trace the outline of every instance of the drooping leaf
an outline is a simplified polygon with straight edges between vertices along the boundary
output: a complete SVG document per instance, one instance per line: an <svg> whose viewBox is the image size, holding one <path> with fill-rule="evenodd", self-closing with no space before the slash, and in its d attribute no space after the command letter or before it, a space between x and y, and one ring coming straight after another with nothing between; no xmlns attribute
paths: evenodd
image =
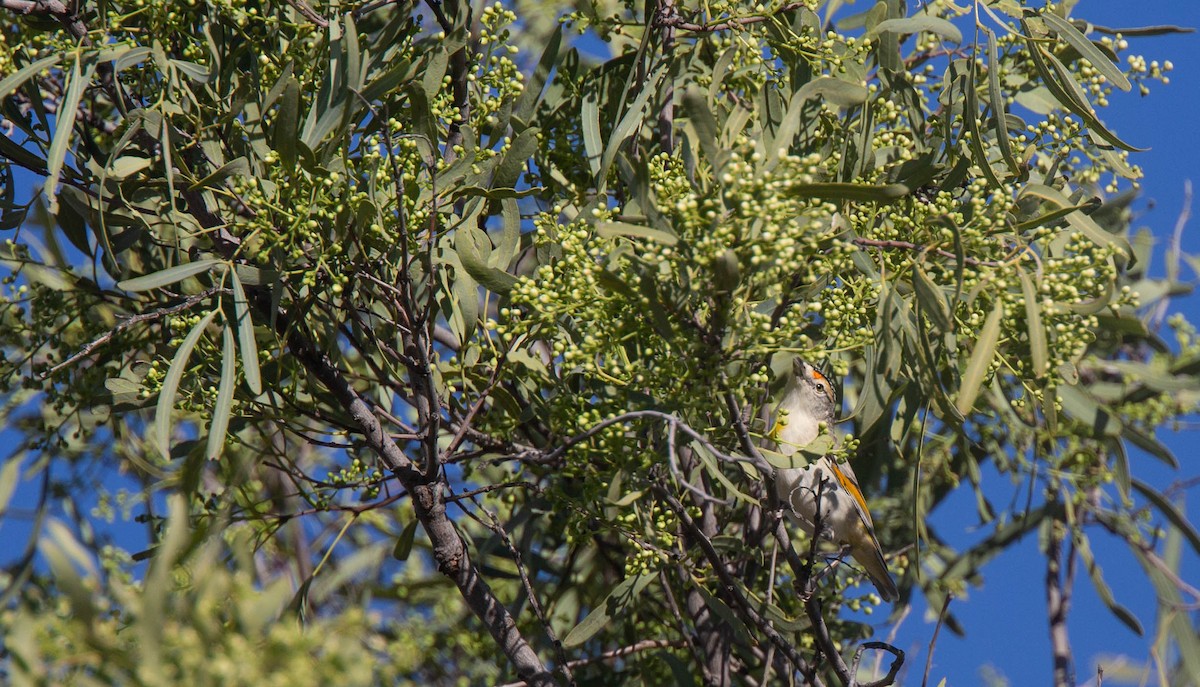
<svg viewBox="0 0 1200 687"><path fill-rule="evenodd" d="M154 423L156 446L163 460L170 461L170 441L172 434L172 422L171 417L175 404L178 387L186 371L191 354L200 338L219 310L214 309L208 312L189 332L176 351L163 380L156 407Z"/></svg>
<svg viewBox="0 0 1200 687"><path fill-rule="evenodd" d="M956 407L961 416L967 416L973 408L986 374L993 360L1000 333L1000 324L1004 314L1003 301L997 300L984 323L963 375L956 402Z"/></svg>
<svg viewBox="0 0 1200 687"><path fill-rule="evenodd" d="M619 615L657 575L650 572L643 572L625 579L614 588L597 607L590 612L581 622L572 629L562 641L563 645L567 647L579 646L590 639L607 626L614 616Z"/></svg>
<svg viewBox="0 0 1200 687"><path fill-rule="evenodd" d="M226 322L222 329L222 362L217 395L208 430L205 455L210 460L218 460L223 450L231 415L234 388L236 383L236 366L237 352L232 323Z"/></svg>
<svg viewBox="0 0 1200 687"><path fill-rule="evenodd" d="M124 290L137 292L150 290L163 287L211 270L215 266L221 264L219 260L207 258L192 262L181 264L150 274L118 282L117 287Z"/></svg>

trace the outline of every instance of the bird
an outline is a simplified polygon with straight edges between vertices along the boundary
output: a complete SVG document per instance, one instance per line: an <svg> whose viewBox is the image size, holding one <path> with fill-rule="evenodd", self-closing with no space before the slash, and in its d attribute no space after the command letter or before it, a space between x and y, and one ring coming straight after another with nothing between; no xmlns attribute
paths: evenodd
<svg viewBox="0 0 1200 687"><path fill-rule="evenodd" d="M826 455L800 468L779 468L775 470L775 492L791 519L812 536L817 520L821 526L821 536L841 546L848 546L850 555L862 566L883 599L891 603L900 597L888 569L875 533L871 516L855 475L849 463L838 464ZM833 386L825 375L803 359L797 358L775 414L775 422L768 435L782 454L791 456L818 437L822 423L831 429L834 422L836 398ZM821 513L817 518L818 496Z"/></svg>

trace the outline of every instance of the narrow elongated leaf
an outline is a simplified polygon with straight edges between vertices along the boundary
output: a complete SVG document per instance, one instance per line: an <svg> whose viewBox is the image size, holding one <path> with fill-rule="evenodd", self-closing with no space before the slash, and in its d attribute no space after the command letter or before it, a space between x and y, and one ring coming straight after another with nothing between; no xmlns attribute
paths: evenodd
<svg viewBox="0 0 1200 687"><path fill-rule="evenodd" d="M588 163L594 177L599 177L600 163L603 153L600 128L598 100L594 97L586 97L582 99L580 125L581 123L584 149Z"/></svg>
<svg viewBox="0 0 1200 687"><path fill-rule="evenodd" d="M664 230L618 221L604 221L596 223L596 230L599 235L608 238L623 236L648 239L665 245L672 246L678 244L678 237Z"/></svg>
<svg viewBox="0 0 1200 687"><path fill-rule="evenodd" d="M1151 486L1135 478L1131 482L1132 487L1153 504L1184 537L1195 552L1200 554L1200 533L1179 508L1160 492Z"/></svg>
<svg viewBox="0 0 1200 687"><path fill-rule="evenodd" d="M44 160L15 142L6 135L0 135L0 155L33 171L42 172L45 166ZM11 209L14 204L10 201L6 201L4 207L5 211ZM6 194L12 189L12 184L6 184Z"/></svg>
<svg viewBox="0 0 1200 687"><path fill-rule="evenodd" d="M1072 528L1074 542L1076 551L1080 557L1098 595L1114 616L1140 637L1144 635L1144 629L1141 623L1133 613L1116 601L1111 589L1105 581L1100 567L1097 563L1092 552L1086 535L1079 528Z"/></svg>
<svg viewBox="0 0 1200 687"><path fill-rule="evenodd" d="M1119 418L1115 416L1078 386L1068 386L1057 387L1057 394L1061 399L1063 412L1070 417L1090 427L1093 435L1097 437L1118 437L1122 435L1124 427Z"/></svg>
<svg viewBox="0 0 1200 687"><path fill-rule="evenodd" d="M1001 89L1000 74L1003 67L999 59L996 37L993 31L987 27L981 27L987 39L988 73L988 96L994 115L996 141L1002 157L1006 163L1011 174L1015 177L1022 177L1022 167L1013 153L1011 144L1009 140L1007 114L1004 94Z"/></svg>
<svg viewBox="0 0 1200 687"><path fill-rule="evenodd" d="M1002 188L1003 184L992 168L983 144L982 128L979 122L979 109L976 93L977 72L975 62L971 60L968 71L968 78L963 82L965 101L965 109L963 115L966 130L970 134L967 138L973 161L994 188Z"/></svg>
<svg viewBox="0 0 1200 687"><path fill-rule="evenodd" d="M1114 244L1118 246L1125 256L1133 256L1134 252L1127 239L1122 236L1105 231L1095 220L1079 211L1067 212L1064 217L1070 226L1084 234L1097 245L1105 247ZM1061 191L1045 185L1032 183L1026 185L1021 192L1022 197L1030 195L1042 198L1063 209L1074 206Z"/></svg>
<svg viewBox="0 0 1200 687"><path fill-rule="evenodd" d="M705 156L714 166L718 166L721 154L717 146L718 136L717 124L704 94L698 88L685 91L682 101L682 107L691 125L696 130L697 142Z"/></svg>
<svg viewBox="0 0 1200 687"><path fill-rule="evenodd" d="M617 615L656 577L656 573L645 572L625 579L614 588L603 601L584 618L561 642L567 647L574 647L582 644L599 632Z"/></svg>
<svg viewBox="0 0 1200 687"><path fill-rule="evenodd" d="M189 358L195 346L219 310L211 310L191 330L180 345L173 357L163 381L155 411L155 423L156 445L163 460L170 461L171 413L173 409L179 384L186 369Z"/></svg>
<svg viewBox="0 0 1200 687"><path fill-rule="evenodd" d="M123 179L133 175L149 167L153 161L148 158L132 156L124 156L113 161L108 165L109 177L116 179Z"/></svg>
<svg viewBox="0 0 1200 687"><path fill-rule="evenodd" d="M237 354L235 338L231 323L227 322L222 331L222 358L221 373L218 386L218 392L209 427L206 445L206 457L210 460L218 460L223 449L231 414L233 394L236 383L236 360Z"/></svg>
<svg viewBox="0 0 1200 687"><path fill-rule="evenodd" d="M922 306L922 310L940 332L948 332L953 331L953 322L948 304L941 288L933 282L923 270L918 267L914 270L913 283L917 299Z"/></svg>
<svg viewBox="0 0 1200 687"><path fill-rule="evenodd" d="M1111 442L1111 451L1113 455L1112 468L1116 485L1123 504L1130 504L1131 485L1131 477L1128 452L1125 447L1124 443L1118 440Z"/></svg>
<svg viewBox="0 0 1200 687"><path fill-rule="evenodd" d="M693 443L694 454L698 457L708 473L724 486L730 493L743 502L754 505L758 505L760 501L738 489L734 483L723 473L717 460L708 450L699 444Z"/></svg>
<svg viewBox="0 0 1200 687"><path fill-rule="evenodd" d="M11 73L0 80L0 98L6 98L23 83L35 75L58 64L66 54L64 53L54 52Z"/></svg>
<svg viewBox="0 0 1200 687"><path fill-rule="evenodd" d="M523 131L513 140L500 163L496 168L491 184L491 188L510 188L515 186L529 159L537 149L539 129L532 127Z"/></svg>
<svg viewBox="0 0 1200 687"><path fill-rule="evenodd" d="M258 358L258 350L249 305L238 269L230 271L233 290L233 304L240 354L242 359L243 373L247 385L253 393L257 395L262 393L261 373Z"/></svg>
<svg viewBox="0 0 1200 687"><path fill-rule="evenodd" d="M399 561L406 561L410 555L414 544L418 521L415 519L408 523L397 539L392 554L393 558Z"/></svg>
<svg viewBox="0 0 1200 687"><path fill-rule="evenodd" d="M971 412L981 389L983 381L994 356L999 337L1001 321L1004 313L1003 301L996 300L993 309L986 319L963 375L956 402L957 411L965 417Z"/></svg>
<svg viewBox="0 0 1200 687"><path fill-rule="evenodd" d="M1018 270L1019 279L1021 283L1025 308L1029 342L1033 366L1033 371L1035 379L1041 379L1044 375L1048 368L1049 355L1045 328L1041 314L1041 306L1038 293L1029 275L1023 270Z"/></svg>
<svg viewBox="0 0 1200 687"><path fill-rule="evenodd" d="M1117 65L1112 62L1110 58L1081 33L1071 22L1057 15L1051 11L1045 11L1038 16L1064 40L1070 45L1112 84L1121 90L1127 92L1131 90L1131 85L1127 78Z"/></svg>
<svg viewBox="0 0 1200 687"><path fill-rule="evenodd" d="M0 470L0 516L6 512L8 504L16 488L19 479L20 471L22 464L22 455L19 454L8 459Z"/></svg>
<svg viewBox="0 0 1200 687"><path fill-rule="evenodd" d="M122 290L138 292L150 290L178 282L195 275L211 270L215 266L222 263L218 260L209 258L178 265L150 274L118 282L116 286Z"/></svg>
<svg viewBox="0 0 1200 687"><path fill-rule="evenodd" d="M601 189L606 186L605 180L617 153L643 122L643 114L648 106L651 97L657 93L659 85L668 68L666 61L654 70L647 78L640 91L610 135L600 160L598 184ZM716 132L714 125L712 134L715 138Z"/></svg>
<svg viewBox="0 0 1200 687"><path fill-rule="evenodd" d="M1091 132L1113 145L1129 151L1140 152L1145 151L1123 141L1100 122L1093 109L1083 93L1070 70L1032 38L1027 23L1022 19L1023 27L1030 57L1045 86L1061 105L1081 118L1088 127Z"/></svg>
<svg viewBox="0 0 1200 687"><path fill-rule="evenodd" d="M516 198L502 198L501 203L502 227L499 239L494 248L488 260L489 266L504 271L515 256L520 246L520 225L521 221L518 204Z"/></svg>
<svg viewBox="0 0 1200 687"><path fill-rule="evenodd" d="M69 145L72 138L77 111L83 94L93 72L94 65L89 65L86 70L81 68L82 56L77 54L71 70L68 82L64 85L65 91L57 111L55 133L47 154L47 176L42 188L50 211L53 215L58 213L57 188Z"/></svg>
<svg viewBox="0 0 1200 687"><path fill-rule="evenodd" d="M928 14L922 14L909 17L888 19L875 25L866 35L873 36L885 33L911 34L922 33L930 33L940 36L953 43L962 43L961 31L951 22L943 18Z"/></svg>
<svg viewBox="0 0 1200 687"><path fill-rule="evenodd" d="M288 79L283 88L282 99L274 120L273 141L273 148L279 154L280 163L288 167L295 167L298 147L297 130L299 123L300 90L298 81L294 77Z"/></svg>
<svg viewBox="0 0 1200 687"><path fill-rule="evenodd" d="M552 71L555 67L562 41L563 25L558 24L548 40L538 63L531 74L525 81L525 86L519 98L513 111L513 117L523 124L528 124L542 95L543 91Z"/></svg>
<svg viewBox="0 0 1200 687"><path fill-rule="evenodd" d="M793 184L784 188L781 192L792 197L812 198L826 200L838 200L888 203L896 201L909 193L910 189L902 184L875 185L840 182L819 182L804 184Z"/></svg>
<svg viewBox="0 0 1200 687"><path fill-rule="evenodd" d="M225 180L235 176L247 176L251 173L247 159L243 156L235 159L222 166L211 174L191 185L188 190L194 191L206 188L219 188Z"/></svg>

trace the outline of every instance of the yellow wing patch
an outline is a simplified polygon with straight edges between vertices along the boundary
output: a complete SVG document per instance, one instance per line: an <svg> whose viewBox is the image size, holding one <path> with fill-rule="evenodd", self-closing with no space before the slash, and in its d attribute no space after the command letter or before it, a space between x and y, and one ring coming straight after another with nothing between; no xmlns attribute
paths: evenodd
<svg viewBox="0 0 1200 687"><path fill-rule="evenodd" d="M867 524L871 525L871 519L869 511L863 495L857 484L844 472L841 469L835 461L829 460L829 464L835 477L838 482L853 498L858 508L860 514Z"/></svg>

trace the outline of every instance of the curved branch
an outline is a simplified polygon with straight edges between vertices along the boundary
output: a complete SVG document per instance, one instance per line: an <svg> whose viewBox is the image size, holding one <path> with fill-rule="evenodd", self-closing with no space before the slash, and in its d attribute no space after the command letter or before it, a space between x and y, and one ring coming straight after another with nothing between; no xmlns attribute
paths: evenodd
<svg viewBox="0 0 1200 687"><path fill-rule="evenodd" d="M0 8L7 9L25 15L48 15L59 21L72 36L86 45L91 43L87 37L87 27L78 17L74 10L59 0L0 0Z"/></svg>

